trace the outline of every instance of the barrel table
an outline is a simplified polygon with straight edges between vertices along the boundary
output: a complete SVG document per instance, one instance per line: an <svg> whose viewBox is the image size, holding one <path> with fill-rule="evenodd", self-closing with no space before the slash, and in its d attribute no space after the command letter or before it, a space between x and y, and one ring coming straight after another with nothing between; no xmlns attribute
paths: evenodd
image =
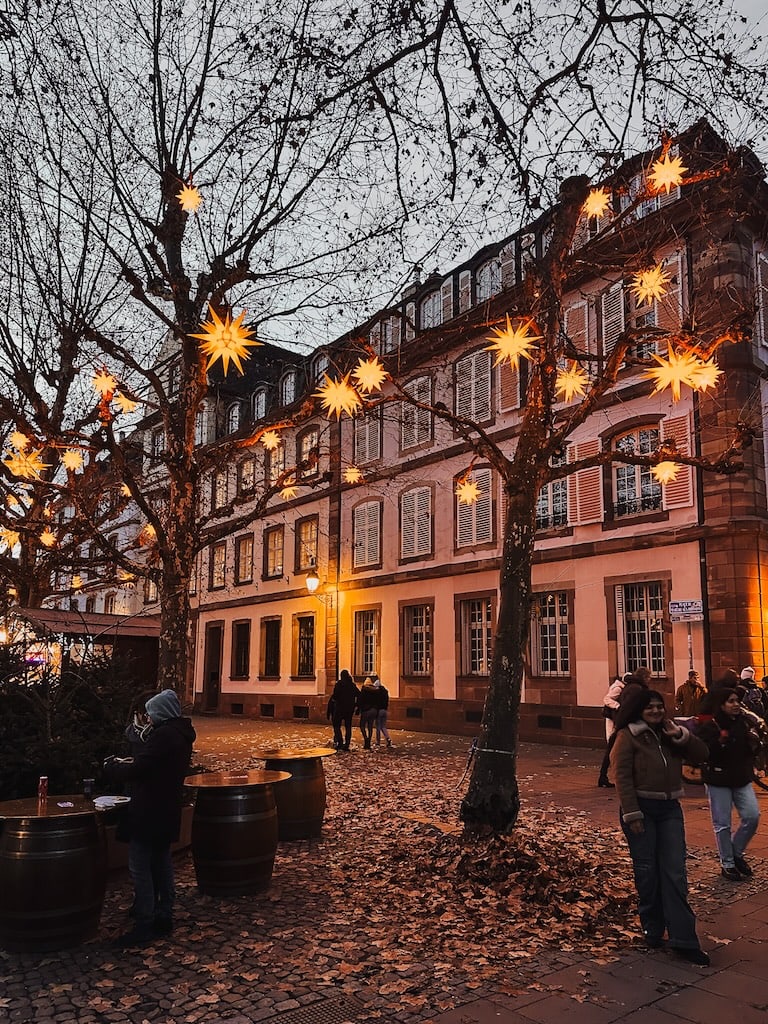
<svg viewBox="0 0 768 1024"><path fill-rule="evenodd" d="M107 878L106 840L98 813L92 802L79 796L50 796L44 802L35 798L0 802L0 946L10 951L39 953L69 948L94 937L98 929Z"/></svg>
<svg viewBox="0 0 768 1024"><path fill-rule="evenodd" d="M336 753L335 749L330 747L302 748L273 748L263 750L258 756L264 759L266 770L278 770L282 768L291 774L291 780L277 790L276 796L279 837L281 841L318 837L321 833L326 803L326 789L322 757Z"/></svg>
<svg viewBox="0 0 768 1024"><path fill-rule="evenodd" d="M197 791L192 821L191 842L193 860L198 888L207 895L222 897L251 894L266 890L270 884L278 839L278 823L274 786L290 780L290 773L283 771L251 770L243 772L213 772L185 778L185 786L194 787Z"/></svg>

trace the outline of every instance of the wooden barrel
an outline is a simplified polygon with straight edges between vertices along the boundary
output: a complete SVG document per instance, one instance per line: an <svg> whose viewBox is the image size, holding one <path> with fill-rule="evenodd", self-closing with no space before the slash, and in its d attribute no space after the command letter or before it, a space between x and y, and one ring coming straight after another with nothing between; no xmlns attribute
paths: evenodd
<svg viewBox="0 0 768 1024"><path fill-rule="evenodd" d="M322 757L305 757L271 759L267 757L265 765L266 770L277 770L281 768L291 773L291 778L277 788L276 795L279 840L286 841L318 837L321 833L326 805L326 788Z"/></svg>
<svg viewBox="0 0 768 1024"><path fill-rule="evenodd" d="M104 833L92 811L88 814L56 817L6 818L0 825L0 945L10 951L39 953L69 948L94 937L97 933L106 884L106 850Z"/></svg>
<svg viewBox="0 0 768 1024"><path fill-rule="evenodd" d="M214 896L230 896L250 894L266 890L270 884L278 839L278 822L273 785L237 786L198 789L192 823L192 855L198 886L202 893Z"/></svg>

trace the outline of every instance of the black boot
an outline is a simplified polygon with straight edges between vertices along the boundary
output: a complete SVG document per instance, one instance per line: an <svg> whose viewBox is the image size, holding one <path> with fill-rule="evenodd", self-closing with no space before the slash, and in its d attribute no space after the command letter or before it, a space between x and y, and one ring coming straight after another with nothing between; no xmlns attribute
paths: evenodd
<svg viewBox="0 0 768 1024"><path fill-rule="evenodd" d="M604 788L615 788L615 784L610 781L607 776L601 775L598 780L597 787Z"/></svg>

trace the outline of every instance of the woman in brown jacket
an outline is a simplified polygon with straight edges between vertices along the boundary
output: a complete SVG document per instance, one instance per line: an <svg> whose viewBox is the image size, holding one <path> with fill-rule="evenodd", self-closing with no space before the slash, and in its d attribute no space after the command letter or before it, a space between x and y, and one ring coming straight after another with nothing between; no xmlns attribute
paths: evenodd
<svg viewBox="0 0 768 1024"><path fill-rule="evenodd" d="M618 730L611 756L611 765L620 802L620 820L633 863L635 883L639 898L638 909L646 943L651 948L661 947L667 932L670 947L680 956L694 964L709 966L709 957L701 948L697 937L695 917L687 899L686 850L683 815L679 800L682 793L682 758L703 763L708 749L702 741L666 717L663 695L653 690L644 690L635 696L632 707L626 706L628 725Z"/></svg>

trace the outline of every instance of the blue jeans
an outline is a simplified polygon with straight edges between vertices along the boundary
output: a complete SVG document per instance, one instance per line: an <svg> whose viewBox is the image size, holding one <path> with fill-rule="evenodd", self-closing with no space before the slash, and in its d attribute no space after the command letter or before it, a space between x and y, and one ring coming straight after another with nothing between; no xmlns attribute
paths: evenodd
<svg viewBox="0 0 768 1024"><path fill-rule="evenodd" d="M698 949L699 945L695 924L695 917L687 899L686 848L682 808L677 800L658 800L638 798L638 805L644 816L642 833L636 835L621 821L621 826L627 841L634 868L634 878L638 896L638 910L644 934L649 941L659 941L667 931L670 947L682 949Z"/></svg>
<svg viewBox="0 0 768 1024"><path fill-rule="evenodd" d="M378 745L381 739L381 735L383 735L386 741L390 742L390 736L387 727L388 710L384 709L379 709L375 722L376 734L376 741Z"/></svg>
<svg viewBox="0 0 768 1024"><path fill-rule="evenodd" d="M134 906L136 925L139 929L150 928L155 918L171 920L175 894L173 869L171 860L170 843L153 843L132 838L129 845L128 866L134 888Z"/></svg>
<svg viewBox="0 0 768 1024"><path fill-rule="evenodd" d="M734 856L742 857L749 842L756 832L760 817L758 802L751 783L743 787L733 788L707 785L706 789L709 801L712 822L721 864L725 868L734 868ZM732 807L735 807L739 818L739 826L732 835L731 829Z"/></svg>

